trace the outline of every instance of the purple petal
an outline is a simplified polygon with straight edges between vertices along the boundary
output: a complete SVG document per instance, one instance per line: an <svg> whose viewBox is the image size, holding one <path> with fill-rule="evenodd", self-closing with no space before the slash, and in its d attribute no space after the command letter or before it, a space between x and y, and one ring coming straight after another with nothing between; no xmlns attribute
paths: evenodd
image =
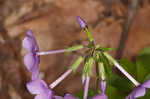
<svg viewBox="0 0 150 99"><path fill-rule="evenodd" d="M37 62L36 63L35 65L32 69L32 80L34 80L38 79L39 73L39 66Z"/></svg>
<svg viewBox="0 0 150 99"><path fill-rule="evenodd" d="M30 37L32 40L31 44L32 43L34 48L32 49L36 52L40 51L39 50L39 48L36 41L35 36L34 38L33 34L31 30L28 30L27 33L27 37Z"/></svg>
<svg viewBox="0 0 150 99"><path fill-rule="evenodd" d="M27 33L27 35L33 37L33 35L32 30L28 30Z"/></svg>
<svg viewBox="0 0 150 99"><path fill-rule="evenodd" d="M33 53L29 53L25 55L24 58L24 63L28 70L28 71L32 72L31 71L36 62L36 58Z"/></svg>
<svg viewBox="0 0 150 99"><path fill-rule="evenodd" d="M131 93L132 94L130 94L125 98L128 99L134 99L138 97L144 96L146 92L146 88L142 87L138 87L134 89Z"/></svg>
<svg viewBox="0 0 150 99"><path fill-rule="evenodd" d="M102 93L103 94L98 94L98 95L91 98L89 99L108 99L106 95Z"/></svg>
<svg viewBox="0 0 150 99"><path fill-rule="evenodd" d="M33 35L31 30L30 30L26 32L28 33L27 34L23 41L22 46L29 52L33 52L34 53L40 50L39 49L39 48Z"/></svg>
<svg viewBox="0 0 150 99"><path fill-rule="evenodd" d="M43 96L44 95L38 94L40 95L36 95L34 99L44 99Z"/></svg>
<svg viewBox="0 0 150 99"><path fill-rule="evenodd" d="M22 44L22 45L28 52L32 52L34 46L32 42L33 41L32 38L31 38L27 36L26 36L23 41Z"/></svg>
<svg viewBox="0 0 150 99"><path fill-rule="evenodd" d="M127 99L135 99L133 95L134 94L130 94L130 95L125 98Z"/></svg>
<svg viewBox="0 0 150 99"><path fill-rule="evenodd" d="M47 84L42 80L36 79L37 80L33 80L27 83L26 86L28 90L31 94L41 94L46 92L47 93L49 89L48 88Z"/></svg>
<svg viewBox="0 0 150 99"><path fill-rule="evenodd" d="M135 98L139 97L144 96L146 92L146 88L142 87L139 87L135 89L134 96Z"/></svg>
<svg viewBox="0 0 150 99"><path fill-rule="evenodd" d="M65 99L63 97L59 96L54 96L54 99Z"/></svg>
<svg viewBox="0 0 150 99"><path fill-rule="evenodd" d="M47 92L49 93L44 93L37 95L36 95L34 99L52 99L53 95L52 92Z"/></svg>
<svg viewBox="0 0 150 99"><path fill-rule="evenodd" d="M86 28L87 26L87 25L84 21L80 16L77 16L77 19L81 27L82 28Z"/></svg>
<svg viewBox="0 0 150 99"><path fill-rule="evenodd" d="M66 94L64 97L64 99L80 99L73 96L70 94Z"/></svg>
<svg viewBox="0 0 150 99"><path fill-rule="evenodd" d="M140 86L147 88L150 88L150 79L146 81Z"/></svg>

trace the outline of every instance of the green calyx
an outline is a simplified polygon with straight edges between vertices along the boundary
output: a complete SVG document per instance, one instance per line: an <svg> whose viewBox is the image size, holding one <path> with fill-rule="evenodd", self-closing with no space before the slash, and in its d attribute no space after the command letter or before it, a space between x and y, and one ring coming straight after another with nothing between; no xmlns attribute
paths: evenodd
<svg viewBox="0 0 150 99"><path fill-rule="evenodd" d="M93 42L94 40L94 39L92 35L92 34L88 28L85 28L84 30L86 34L87 35L90 42Z"/></svg>
<svg viewBox="0 0 150 99"><path fill-rule="evenodd" d="M105 80L106 76L105 78L105 72L104 65L101 61L99 64L99 70L100 68L99 72L100 70L101 79L104 80Z"/></svg>
<svg viewBox="0 0 150 99"><path fill-rule="evenodd" d="M85 47L82 45L77 45L66 49L68 53L69 52L76 51L81 49Z"/></svg>
<svg viewBox="0 0 150 99"><path fill-rule="evenodd" d="M96 46L96 51L106 52L114 50L114 48L103 48L99 45Z"/></svg>
<svg viewBox="0 0 150 99"><path fill-rule="evenodd" d="M74 63L73 65L68 68L72 69L75 73L76 70L79 66L83 60L83 57L79 57Z"/></svg>
<svg viewBox="0 0 150 99"><path fill-rule="evenodd" d="M92 67L94 60L91 56L90 58L85 61L85 63L83 71L83 75L85 76L91 76L92 74ZM87 74L88 74L89 75L87 75Z"/></svg>
<svg viewBox="0 0 150 99"><path fill-rule="evenodd" d="M117 62L113 57L106 52L102 53L107 57L107 59L113 63L114 64L118 63Z"/></svg>

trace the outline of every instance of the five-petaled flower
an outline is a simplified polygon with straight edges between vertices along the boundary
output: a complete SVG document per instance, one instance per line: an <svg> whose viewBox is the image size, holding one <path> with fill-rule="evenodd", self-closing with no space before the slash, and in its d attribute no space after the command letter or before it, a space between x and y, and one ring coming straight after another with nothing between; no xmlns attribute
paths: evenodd
<svg viewBox="0 0 150 99"><path fill-rule="evenodd" d="M33 35L31 30L28 30L25 38L24 39L22 44L23 46L28 52L24 57L24 63L28 70L28 71L32 73L32 80L39 78L38 77L39 71L38 67L39 68L40 57L36 54L39 50L39 48L35 39Z"/></svg>
<svg viewBox="0 0 150 99"><path fill-rule="evenodd" d="M150 79L144 82L144 83L137 86L126 98L127 99L134 99L145 95L146 93L146 88L150 88Z"/></svg>
<svg viewBox="0 0 150 99"><path fill-rule="evenodd" d="M48 86L43 80L37 79L35 80L33 80L27 83L26 85L28 90L31 94L35 94L36 95L34 99L52 99L53 95L53 93Z"/></svg>

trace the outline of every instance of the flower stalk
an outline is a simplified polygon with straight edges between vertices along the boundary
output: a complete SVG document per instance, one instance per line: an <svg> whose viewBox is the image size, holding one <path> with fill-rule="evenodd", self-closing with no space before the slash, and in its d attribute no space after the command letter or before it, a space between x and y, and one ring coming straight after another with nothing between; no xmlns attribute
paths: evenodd
<svg viewBox="0 0 150 99"><path fill-rule="evenodd" d="M55 54L67 52L66 49L61 49L63 50L55 50L42 52L38 52L36 53L38 56L43 55Z"/></svg>
<svg viewBox="0 0 150 99"><path fill-rule="evenodd" d="M70 68L69 70L68 70L55 81L51 84L48 86L52 89L57 86L60 82L66 78L72 71Z"/></svg>
<svg viewBox="0 0 150 99"><path fill-rule="evenodd" d="M71 72L76 70L83 60L82 56L81 58L80 56L74 63L71 67L70 65L70 69L68 70L63 74L55 81L51 84L48 86L52 89L56 86L68 76Z"/></svg>
<svg viewBox="0 0 150 99"><path fill-rule="evenodd" d="M88 90L89 86L90 78L87 73L86 79L84 91L84 94L83 99L87 99L88 94Z"/></svg>
<svg viewBox="0 0 150 99"><path fill-rule="evenodd" d="M137 86L141 84L133 78L127 71L124 71L126 70L121 67L123 66L120 66L118 62L111 56L107 53L105 51L104 54L117 68L130 80L134 85L135 83L135 86Z"/></svg>
<svg viewBox="0 0 150 99"><path fill-rule="evenodd" d="M82 45L75 45L77 46L70 47L66 49L56 50L49 51L41 52L37 52L36 54L40 56L41 55L55 54L69 52L76 51L81 49L85 47Z"/></svg>

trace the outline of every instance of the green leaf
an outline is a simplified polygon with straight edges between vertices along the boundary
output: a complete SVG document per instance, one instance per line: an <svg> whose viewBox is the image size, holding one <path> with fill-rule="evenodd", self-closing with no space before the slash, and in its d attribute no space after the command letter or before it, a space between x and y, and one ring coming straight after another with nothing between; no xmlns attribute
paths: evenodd
<svg viewBox="0 0 150 99"><path fill-rule="evenodd" d="M147 54L150 54L150 46L147 47L143 49L142 50L139 54L139 56Z"/></svg>
<svg viewBox="0 0 150 99"><path fill-rule="evenodd" d="M135 64L127 59L125 58L120 60L120 65L130 74L135 78L136 78L136 70L135 72L136 68L136 64Z"/></svg>
<svg viewBox="0 0 150 99"><path fill-rule="evenodd" d="M144 80L145 81L149 79L150 79L150 73L147 75L146 76Z"/></svg>
<svg viewBox="0 0 150 99"><path fill-rule="evenodd" d="M150 72L150 55L146 54L148 55L144 55L138 56L138 57L136 61L137 71L137 77L138 81L143 82L147 74L148 75Z"/></svg>
<svg viewBox="0 0 150 99"><path fill-rule="evenodd" d="M127 78L123 76L124 77L121 77L115 74L113 74L111 78L107 79L107 83L112 86L113 86L119 90L121 92L125 93L129 93L130 91L130 89L131 91L133 87L134 89L134 86Z"/></svg>
<svg viewBox="0 0 150 99"><path fill-rule="evenodd" d="M114 87L110 85L107 85L106 92L107 97L108 95L108 99L125 99L125 95L124 97L123 94L120 94L120 91Z"/></svg>

